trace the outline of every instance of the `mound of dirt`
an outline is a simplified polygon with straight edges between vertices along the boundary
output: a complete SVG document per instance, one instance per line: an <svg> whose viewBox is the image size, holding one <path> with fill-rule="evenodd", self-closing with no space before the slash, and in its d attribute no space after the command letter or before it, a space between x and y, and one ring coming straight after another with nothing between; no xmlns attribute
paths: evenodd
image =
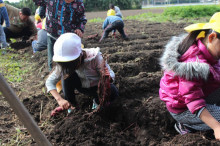
<svg viewBox="0 0 220 146"><path fill-rule="evenodd" d="M135 21L125 21L125 30L129 37L129 41L123 41L117 33L116 39L109 34L109 38L100 43L98 42L102 32L101 28L102 24L98 23L87 24L83 40L82 41L86 48L100 47L102 53L110 56L108 62L116 75L116 79L115 84L119 90L120 97L114 101L111 105L100 112L91 114L91 109L92 99L82 94L77 94L77 100L80 106L80 110L75 110L69 114L65 111L61 114L51 118L50 113L57 105L56 101L50 96L42 92L45 88L43 83L49 73L47 69L47 56L45 51L35 54L31 60L37 62L34 74L30 82L26 81L26 87L34 91L28 94L28 98L23 101L25 105L38 123L40 125L47 122L47 125L41 126L42 129L53 145L177 145L175 144L192 145L198 144L205 145L216 145L220 144L214 139L212 131L201 133L200 132L184 135L185 136L178 135L173 126L175 122L167 111L164 103L160 101L158 93L159 87L159 82L162 75L162 72L158 63L163 49L171 36L178 35L184 32L183 29L187 24L164 23L154 23Z"/></svg>

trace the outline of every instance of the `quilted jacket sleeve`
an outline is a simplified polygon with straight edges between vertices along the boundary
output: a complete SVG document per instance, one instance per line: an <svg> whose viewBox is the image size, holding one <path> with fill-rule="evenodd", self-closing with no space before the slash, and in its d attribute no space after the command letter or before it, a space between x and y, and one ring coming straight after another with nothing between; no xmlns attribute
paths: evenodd
<svg viewBox="0 0 220 146"><path fill-rule="evenodd" d="M179 84L179 91L183 98L187 107L188 107L189 111L194 114L197 110L201 109L201 108L206 106L206 103L204 98L204 94L202 88L202 87L204 83L202 80L188 80L181 78Z"/></svg>

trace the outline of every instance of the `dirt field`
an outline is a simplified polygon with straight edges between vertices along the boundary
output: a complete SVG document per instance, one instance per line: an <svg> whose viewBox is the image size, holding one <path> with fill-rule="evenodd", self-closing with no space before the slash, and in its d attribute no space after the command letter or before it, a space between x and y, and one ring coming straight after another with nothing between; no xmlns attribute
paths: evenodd
<svg viewBox="0 0 220 146"><path fill-rule="evenodd" d="M116 81L115 83L118 88L121 96L113 102L111 106L100 112L89 117L88 114L91 110L91 106L92 102L90 98L81 94L77 94L77 99L80 105L80 109L69 114L65 112L53 118L50 117L50 113L57 105L54 99L50 95L43 93L45 80L48 74L47 67L47 50L37 53L30 61L37 62L35 70L19 87L13 87L23 101L23 102L49 140L54 145L78 145L76 146L95 145L99 146L108 145L175 145L179 144L184 145L219 145L220 143L215 140L212 131L204 132L200 132L189 134L182 136L175 131L173 126L175 122L171 117L167 111L164 103L160 101L158 93L159 83L162 73L158 61L165 45L171 36L183 33L183 28L187 24L161 23L154 23L134 21L125 21L125 30L129 37L129 41L123 41L118 35L116 38L110 37L102 42L98 43L101 33L101 23L97 23L87 24L83 40L84 48L100 47L102 53L109 55L109 64L116 74ZM16 132L15 127L19 127L24 134L19 143L31 142L34 144L24 127L23 129L12 111L2 97L0 108L0 138L2 142L8 144L13 136ZM32 49L29 47L24 48L20 47L17 53L29 52L31 57ZM88 40L87 36L99 33L98 37ZM20 92L21 87L26 89L27 92ZM19 47L18 44L14 44L15 49Z"/></svg>

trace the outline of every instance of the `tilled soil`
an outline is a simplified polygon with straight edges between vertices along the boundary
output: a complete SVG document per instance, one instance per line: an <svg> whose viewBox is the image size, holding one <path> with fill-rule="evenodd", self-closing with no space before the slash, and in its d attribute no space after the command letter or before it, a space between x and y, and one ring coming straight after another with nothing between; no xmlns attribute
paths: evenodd
<svg viewBox="0 0 220 146"><path fill-rule="evenodd" d="M184 33L183 28L188 24L162 23L151 23L146 21L142 22L138 21L125 21L125 31L129 37L128 41L123 41L117 33L116 38L109 35L109 38L100 43L98 42L101 36L101 23L87 23L83 40L84 48L100 47L101 53L109 55L108 62L116 75L116 79L115 84L119 90L120 97L114 101L111 105L100 112L91 114L92 99L82 94L77 93L77 100L80 106L80 110L76 110L69 114L65 111L56 117L50 117L50 112L58 105L50 95L44 93L45 89L43 83L48 75L46 50L35 54L31 61L38 62L35 71L31 79L35 81L25 81L24 86L27 90L31 88L30 93L21 94L20 97L26 97L23 102L45 134L53 145L115 145L174 145L178 144L185 145L219 145L220 143L215 140L213 135L213 131L193 133L181 136L175 130L173 126L175 122L171 117L167 111L164 103L160 101L158 93L159 87L159 82L162 75L162 72L158 62L164 47L170 38L174 35ZM9 107L0 106L0 112L1 116L0 127L2 130L0 134L3 136L4 131L9 133L9 129L15 125L7 115L11 111ZM89 36L98 34L96 37L88 38ZM30 47L23 49L31 51ZM14 88L18 90L19 86Z"/></svg>

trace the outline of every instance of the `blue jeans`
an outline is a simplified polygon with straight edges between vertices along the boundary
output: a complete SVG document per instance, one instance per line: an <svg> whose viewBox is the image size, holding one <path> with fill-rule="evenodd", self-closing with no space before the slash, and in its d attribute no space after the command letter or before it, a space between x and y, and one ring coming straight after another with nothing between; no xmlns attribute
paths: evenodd
<svg viewBox="0 0 220 146"><path fill-rule="evenodd" d="M80 79L77 74L78 73L75 73L69 77L65 79L61 78L62 82L62 86L64 94L64 98L68 101L74 106L77 104L75 98L75 94L74 90L76 89L81 93L85 94L94 98L97 104L98 103L99 105L99 100L97 92L98 88L97 86L92 87L88 88L82 88L82 85ZM119 95L118 90L115 86L114 84L110 84L111 88L110 102L117 98Z"/></svg>
<svg viewBox="0 0 220 146"><path fill-rule="evenodd" d="M7 44L5 34L2 26L0 24L0 43L2 48L3 46L3 48L7 47Z"/></svg>

